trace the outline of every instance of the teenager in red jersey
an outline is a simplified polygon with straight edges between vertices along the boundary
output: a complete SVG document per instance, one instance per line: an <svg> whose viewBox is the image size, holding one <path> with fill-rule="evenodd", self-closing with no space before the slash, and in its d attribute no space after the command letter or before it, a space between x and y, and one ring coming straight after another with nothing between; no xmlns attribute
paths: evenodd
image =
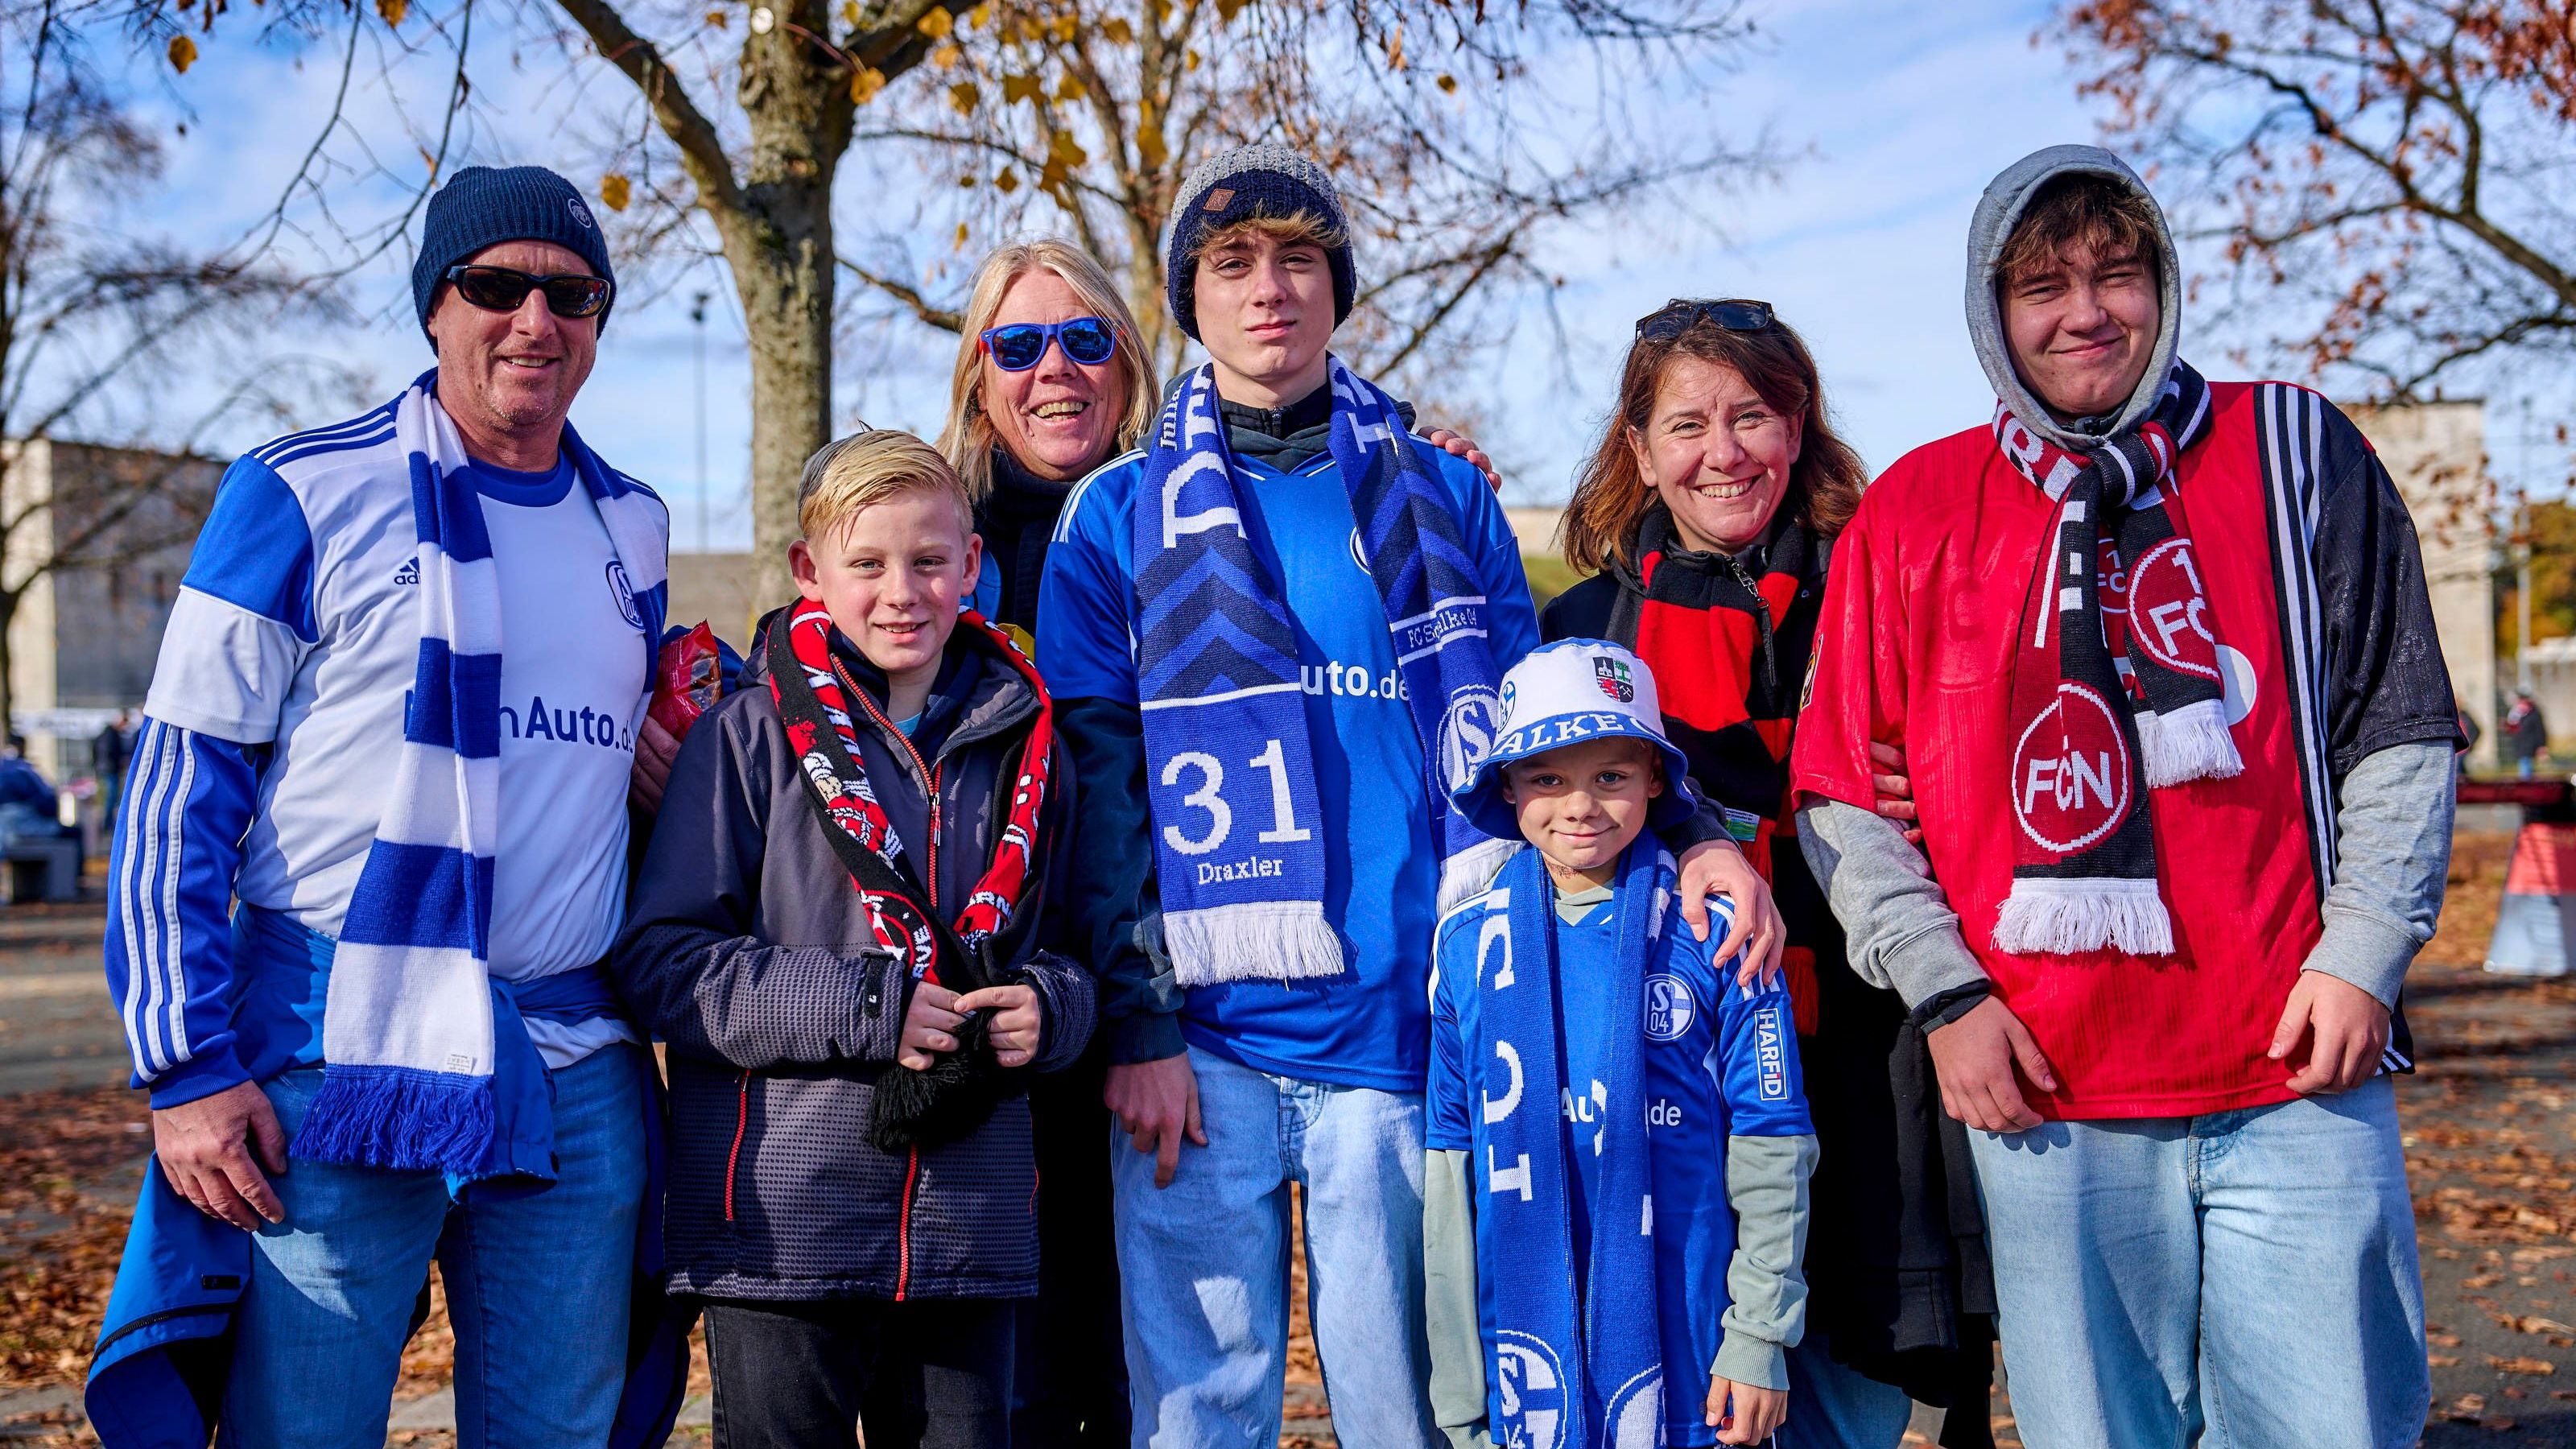
<svg viewBox="0 0 2576 1449"><path fill-rule="evenodd" d="M1981 362L2001 401L1991 422L1910 452L1873 486L1839 544L1792 768L1805 850L1848 934L1854 967L1896 989L1928 1031L1945 1109L1967 1125L1989 1222L2007 1371L2024 1437L2043 1445L2405 1446L2417 1439L2428 1397L2416 1248L2389 1073L2407 1068L2398 988L2438 912L2449 846L2455 711L2408 514L2361 433L2321 396L2287 384L2209 383L2178 357L2180 273L2162 214L2138 178L2106 151L2062 145L2025 157L1989 186L1972 227L1966 306ZM1905 748L1924 832L1920 850L1871 810L1871 742Z"/></svg>

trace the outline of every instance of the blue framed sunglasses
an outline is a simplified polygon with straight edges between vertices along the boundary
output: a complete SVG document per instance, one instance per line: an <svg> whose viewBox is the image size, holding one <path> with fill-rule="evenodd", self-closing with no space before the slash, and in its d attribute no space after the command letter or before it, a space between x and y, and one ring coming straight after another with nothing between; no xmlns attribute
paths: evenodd
<svg viewBox="0 0 2576 1449"><path fill-rule="evenodd" d="M994 327L980 333L982 347L1004 371L1017 372L1034 367L1042 360L1050 341L1057 343L1071 361L1089 366L1107 362L1115 352L1116 334L1113 324L1093 315L1044 324L1024 323Z"/></svg>

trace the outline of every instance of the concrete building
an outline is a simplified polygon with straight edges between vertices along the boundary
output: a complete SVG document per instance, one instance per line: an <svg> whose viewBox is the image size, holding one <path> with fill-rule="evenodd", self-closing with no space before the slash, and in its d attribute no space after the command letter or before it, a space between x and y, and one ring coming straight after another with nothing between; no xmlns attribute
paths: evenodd
<svg viewBox="0 0 2576 1449"><path fill-rule="evenodd" d="M2474 762L2487 767L2498 761L2496 723L2500 710L2494 579L2498 548L2492 480L2487 476L2483 402L2470 399L2388 407L2341 404L2371 442L2399 488L2414 520L2425 564L2436 628L2457 698L2483 731ZM2576 699L2565 717L2576 724Z"/></svg>
<svg viewBox="0 0 2576 1449"><path fill-rule="evenodd" d="M5 635L12 729L28 737L30 758L58 785L90 773L90 740L120 708L140 709L150 682L162 632L224 465L212 459L47 440L0 445L0 518L17 519L0 550L0 589L20 592Z"/></svg>

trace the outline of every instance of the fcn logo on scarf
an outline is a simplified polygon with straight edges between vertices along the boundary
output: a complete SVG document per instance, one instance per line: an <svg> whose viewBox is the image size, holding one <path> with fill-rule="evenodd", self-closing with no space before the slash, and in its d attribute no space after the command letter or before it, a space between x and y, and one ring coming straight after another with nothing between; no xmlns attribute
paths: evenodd
<svg viewBox="0 0 2576 1449"><path fill-rule="evenodd" d="M2148 549L2130 572L2128 631L2144 654L2162 667L2215 682L2221 681L2216 640L2206 620L2207 605L2197 560L2189 539L2175 535Z"/></svg>
<svg viewBox="0 0 2576 1449"><path fill-rule="evenodd" d="M2022 831L2045 849L2062 854L2085 849L2109 834L2124 818L2130 806L2132 770L2126 738L2109 703L2091 687L2075 682L2060 682L2057 697L2025 729L2016 747L2010 779L2015 815Z"/></svg>

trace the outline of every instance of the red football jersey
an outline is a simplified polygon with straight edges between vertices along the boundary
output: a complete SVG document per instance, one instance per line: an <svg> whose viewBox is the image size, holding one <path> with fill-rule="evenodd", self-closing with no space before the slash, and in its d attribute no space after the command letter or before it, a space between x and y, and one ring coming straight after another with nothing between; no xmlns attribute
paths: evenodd
<svg viewBox="0 0 2576 1449"><path fill-rule="evenodd" d="M2449 685L2436 648L2389 649L2387 636L2430 624L2419 555L2393 488L2352 425L2314 393L2282 384L2213 384L2211 435L2182 459L2177 477L2225 666L2226 707L2244 773L2150 792L2159 887L2175 928L2172 957L2007 955L1991 944L1998 908L2013 883L2017 771L2045 780L2065 763L2017 761L2010 672L2037 556L2051 545L2054 504L1998 454L1991 430L1982 426L1912 451L1867 490L1857 519L1836 543L1810 696L1797 728L1792 788L1867 808L1873 801L1866 747L1873 738L1905 745L1929 861L1996 993L2030 1028L2061 1084L2053 1095L2024 1085L2035 1110L2055 1119L2179 1116L2288 1100L2288 1067L2264 1056L2290 989L2321 930L2323 896L2332 871L2334 779L2368 750L2448 731ZM2105 617L2116 630L2130 580L2107 568L2102 578Z"/></svg>

